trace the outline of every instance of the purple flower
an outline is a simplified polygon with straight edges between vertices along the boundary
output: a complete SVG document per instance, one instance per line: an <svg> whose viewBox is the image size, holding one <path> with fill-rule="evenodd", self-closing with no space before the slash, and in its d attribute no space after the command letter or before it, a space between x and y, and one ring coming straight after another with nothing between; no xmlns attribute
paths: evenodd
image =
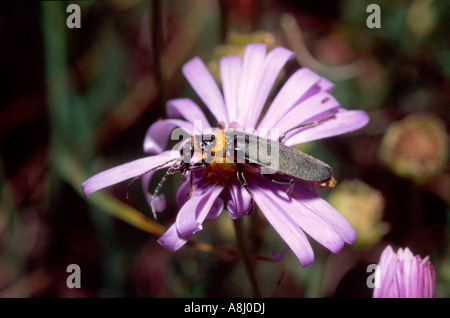
<svg viewBox="0 0 450 318"><path fill-rule="evenodd" d="M194 58L184 65L182 70L188 81L212 114L218 123L223 123L225 129L229 127L249 131L276 140L284 131L302 124L320 120L335 115L332 119L325 121L317 126L294 130L287 134L283 142L289 146L342 134L356 130L366 125L368 117L364 111L344 109L330 93L334 87L332 83L306 68L301 68L290 77L273 100L264 117L259 120L277 77L287 61L294 57L293 52L279 46L266 54L266 46L262 44L249 44L243 56L227 56L220 59L221 90L217 85L204 63L198 58ZM288 192L285 185L276 183L258 173L247 173L246 177L255 203L286 243L286 251L292 249L304 267L313 262L314 254L305 232L333 253L339 252L345 244L355 241L355 231L347 220L327 202L319 197L315 188L297 183ZM177 194L177 201L181 207L175 222L157 242L170 251L175 251L185 244L194 233L202 229L202 223L218 216L225 207L232 219L246 215L252 208L251 195L237 180L235 163L213 164L206 168L186 173L186 181L182 183ZM177 99L167 102L167 112L170 117L178 116L184 118L160 120L150 126L144 139L144 152L157 154L107 170L92 177L82 185L86 195L105 187L139 175L155 167L161 169L173 164L166 161L181 156L177 150L163 151L172 132L177 126L190 135L201 134L212 127L198 105L189 99ZM151 199L147 192L153 171L142 177L145 194ZM161 211L164 202L158 201L156 205Z"/></svg>
<svg viewBox="0 0 450 318"><path fill-rule="evenodd" d="M376 272L375 287L373 293L373 298L434 298L436 289L435 272L433 267L429 260L428 256L422 259L418 255L414 256L408 248L400 249L395 254L391 246L387 246L382 253L380 259Z"/></svg>

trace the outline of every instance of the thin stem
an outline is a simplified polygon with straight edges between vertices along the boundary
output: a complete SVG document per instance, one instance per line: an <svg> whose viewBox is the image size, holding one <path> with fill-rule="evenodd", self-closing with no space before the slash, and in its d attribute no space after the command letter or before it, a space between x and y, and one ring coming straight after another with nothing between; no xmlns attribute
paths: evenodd
<svg viewBox="0 0 450 318"><path fill-rule="evenodd" d="M226 2L225 0L219 0L220 12L220 35L219 33L220 38L220 42L223 43L225 42L227 37L228 19L228 14Z"/></svg>
<svg viewBox="0 0 450 318"><path fill-rule="evenodd" d="M260 298L261 295L258 283L255 274L253 264L250 257L248 247L246 243L241 217L233 221L234 226L235 230L238 247L241 252L242 258L244 262L245 269L250 281L253 291L254 297Z"/></svg>
<svg viewBox="0 0 450 318"><path fill-rule="evenodd" d="M162 6L161 0L153 0L150 5L151 15L151 43L153 47L153 60L155 67L155 75L157 84L158 92L158 102L162 104L165 100L165 93L164 89L162 69L161 64L161 54L163 46L163 35L162 31L163 29Z"/></svg>

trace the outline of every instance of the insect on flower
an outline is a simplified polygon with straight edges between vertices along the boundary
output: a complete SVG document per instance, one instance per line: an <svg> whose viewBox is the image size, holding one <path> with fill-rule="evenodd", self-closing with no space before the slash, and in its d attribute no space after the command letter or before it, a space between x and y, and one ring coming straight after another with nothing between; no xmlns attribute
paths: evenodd
<svg viewBox="0 0 450 318"><path fill-rule="evenodd" d="M253 197L245 177L244 170L246 168L256 173L266 174L272 181L289 184L288 193L292 189L294 180L310 183L324 187L335 187L336 181L332 175L332 168L328 165L317 159L294 148L283 145L282 142L288 132L297 129L314 126L334 117L334 114L322 120L293 127L284 133L275 141L260 136L231 129L224 131L224 123L216 134L207 134L192 136L180 150L180 157L169 160L163 164L175 161L169 168L155 190L150 204L153 214L156 220L155 199L168 176L177 172L182 174L181 181L187 172L199 169L206 169L210 163L233 163L237 170L237 178L246 191ZM141 175L136 177L128 184L127 189L135 180L159 167L155 167ZM195 162L190 162L197 151L199 159Z"/></svg>
<svg viewBox="0 0 450 318"><path fill-rule="evenodd" d="M144 151L155 155L139 159L102 172L88 179L82 186L86 195L98 190L125 180L142 178L144 192L154 213L164 210L163 195L157 196L165 180L172 174L180 172L182 181L176 197L180 209L175 222L157 241L169 251L175 251L185 244L195 232L201 230L204 222L216 218L225 208L233 220L251 213L256 205L286 243L284 253L292 249L304 267L313 262L314 254L304 231L335 254L346 244L355 241L355 231L347 220L327 202L319 197L315 186L333 186L335 182L331 167L317 159L291 147L295 145L357 130L367 124L368 116L363 110L345 110L329 92L335 87L332 83L306 68L301 68L290 77L276 95L262 118L261 114L277 77L285 63L295 56L292 51L279 47L267 53L265 44L249 44L243 56L229 56L221 58L220 65L222 91L218 86L204 63L198 58L194 58L185 64L182 69L186 78L214 117L217 124L212 127L199 106L191 100L186 98L172 100L167 103L167 113L169 117L183 117L160 120L150 125L144 140ZM169 168L151 196L148 192L149 185L154 172L164 168ZM169 138L181 141L171 150L165 150Z"/></svg>

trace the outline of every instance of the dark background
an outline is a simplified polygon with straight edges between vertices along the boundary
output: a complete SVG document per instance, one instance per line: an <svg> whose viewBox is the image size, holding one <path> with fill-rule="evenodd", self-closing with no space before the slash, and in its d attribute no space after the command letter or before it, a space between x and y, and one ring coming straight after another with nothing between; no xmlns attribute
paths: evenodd
<svg viewBox="0 0 450 318"><path fill-rule="evenodd" d="M267 32L276 44L293 50L295 44L313 57L290 62L285 69L285 78L300 66L309 67L336 84L335 96L344 108L365 110L371 118L370 124L357 132L312 143L307 150L332 165L338 180L359 180L381 195L382 220L390 229L368 245L348 246L336 256L313 242L317 260L309 268L302 268L295 256L289 254L280 263L259 261L255 264L264 297L371 297L372 291L366 287L367 264L377 263L384 246L407 247L423 257L428 255L436 270L438 297L450 297L450 257L448 249L448 229L450 182L448 162L434 174L420 179L400 175L379 159L380 146L389 126L415 114L432 114L448 131L450 98L450 48L448 38L450 13L448 1L372 1L381 7L381 29L369 29L366 24L368 2L364 1L252 1L179 1L115 0L110 1L8 1L0 3L0 61L1 65L0 122L0 297L247 297L251 291L241 260L232 253L204 251L194 244L172 254L155 242L162 230L173 222L178 207L171 203L159 219L160 225L154 223L139 186L133 186L126 200L123 183L103 190L86 200L81 191L81 183L97 172L144 156L142 144L146 130L153 121L165 117L165 102L171 98L189 97L201 103L181 73L181 65L196 55L208 62L217 57L217 46L226 43L230 32L241 34L259 31ZM271 252L282 248L281 238L266 223L260 212L245 220L254 253L270 258ZM205 225L203 232L194 235L194 241L236 251L234 233L228 216L224 212L222 217ZM303 43L292 43L281 22L286 17L294 18L303 35ZM67 5L78 3L81 10L81 29L69 29L66 25ZM66 284L68 264L78 264L81 269L81 289L69 289ZM172 202L178 185L177 177L168 180L163 191ZM448 153L448 135L445 131L443 149L425 148ZM410 145L420 154L420 145L411 140ZM321 192L326 199L335 190ZM361 209L374 208L367 202ZM150 188L156 187L158 174ZM135 215L145 215L136 221Z"/></svg>

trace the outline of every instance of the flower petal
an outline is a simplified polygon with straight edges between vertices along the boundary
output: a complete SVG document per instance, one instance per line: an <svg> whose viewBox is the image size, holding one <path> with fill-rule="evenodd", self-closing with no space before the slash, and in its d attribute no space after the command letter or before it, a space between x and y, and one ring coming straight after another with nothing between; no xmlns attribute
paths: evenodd
<svg viewBox="0 0 450 318"><path fill-rule="evenodd" d="M223 98L222 94L214 79L204 63L200 58L196 57L185 64L182 69L184 75L198 95L216 118L218 122L224 121L226 125L229 123L226 107Z"/></svg>
<svg viewBox="0 0 450 318"><path fill-rule="evenodd" d="M428 260L425 265L424 282L424 297L429 298L434 298L436 295L436 281L435 272L434 268Z"/></svg>
<svg viewBox="0 0 450 318"><path fill-rule="evenodd" d="M179 153L174 151L166 151L157 155L143 158L132 161L101 172L91 177L82 184L82 188L86 196L101 189L120 182L140 175L153 168L161 165L158 169L171 165L173 163L168 163L164 165L164 163L172 159L179 157Z"/></svg>
<svg viewBox="0 0 450 318"><path fill-rule="evenodd" d="M287 212L280 207L279 202L275 202L268 196L266 191L252 182L253 186L251 186L254 196L255 201L267 219L289 247L295 254L303 266L305 267L313 263L314 258L314 254L311 246L306 236L300 228L291 218Z"/></svg>
<svg viewBox="0 0 450 318"><path fill-rule="evenodd" d="M188 240L190 238L184 238L179 236L175 222L157 241L160 245L167 249L168 251L173 252L177 250L183 246Z"/></svg>
<svg viewBox="0 0 450 318"><path fill-rule="evenodd" d="M272 255L273 259L277 261L281 261L286 255L290 250L289 246L286 243L284 249L282 252L273 252Z"/></svg>
<svg viewBox="0 0 450 318"><path fill-rule="evenodd" d="M267 55L257 78L257 82L252 100L252 105L248 109L246 117L244 120L248 127L255 127L260 117L263 107L280 72L286 62L294 57L294 53L291 51L281 47L277 47L270 51Z"/></svg>
<svg viewBox="0 0 450 318"><path fill-rule="evenodd" d="M172 252L176 251L184 245L194 233L201 229L202 222L213 217L218 215L219 209L223 208L223 201L218 196L223 189L221 186L211 185L205 192L199 191L193 192L190 199L183 206L180 210L177 216L177 221L158 239L158 243L168 250Z"/></svg>
<svg viewBox="0 0 450 318"><path fill-rule="evenodd" d="M216 218L220 215L224 208L224 203L223 201L219 196L214 202L210 210L205 219L205 221L209 221Z"/></svg>
<svg viewBox="0 0 450 318"><path fill-rule="evenodd" d="M321 92L317 94L298 104L294 107L287 111L285 115L280 118L275 127L277 127L280 134L284 133L287 130L300 125L312 122L311 118L330 111L334 110L335 113L340 106L338 101L331 95L327 92ZM320 116L325 118L327 115Z"/></svg>
<svg viewBox="0 0 450 318"><path fill-rule="evenodd" d="M335 84L330 81L327 79L322 77L318 84L320 88L322 91L331 92L335 89Z"/></svg>
<svg viewBox="0 0 450 318"><path fill-rule="evenodd" d="M301 200L301 204L307 208L313 213L319 215L324 221L328 223L331 228L339 234L346 243L351 244L356 240L356 233L349 221L325 200L318 196L316 187L307 188L302 186L296 187L292 190L291 196L299 201Z"/></svg>
<svg viewBox="0 0 450 318"><path fill-rule="evenodd" d="M298 226L315 240L335 254L340 251L344 245L344 240L334 227L334 225L322 217L323 210L316 211L309 206L302 203L309 198L304 195L302 185L296 183L290 195L285 192L286 188L269 180L263 180L264 184L260 184L260 187L266 189L266 195L279 205L284 211L289 211L289 216ZM349 230L354 233L353 229L349 224ZM315 200L324 200L317 196L316 196ZM328 209L335 211L330 205Z"/></svg>
<svg viewBox="0 0 450 318"><path fill-rule="evenodd" d="M175 119L169 119L165 120L160 120L152 124L148 129L145 136L143 148L145 152L150 153L158 153L164 150L167 145L169 137L173 140L185 139L195 134L195 129L193 124L189 122L183 120ZM176 127L182 128L174 131L175 126Z"/></svg>
<svg viewBox="0 0 450 318"><path fill-rule="evenodd" d="M272 127L276 127L276 124L285 113L301 100L304 95L320 81L321 77L307 68L301 68L292 75L286 82L275 97L266 114L258 126L267 128Z"/></svg>
<svg viewBox="0 0 450 318"><path fill-rule="evenodd" d="M189 122L194 125L195 133L196 134L202 133L204 128L209 128L210 124L202 111L199 106L190 99L186 98L181 99L176 99L168 101L166 106L167 114L170 117L182 116ZM200 125L200 127L196 126Z"/></svg>
<svg viewBox="0 0 450 318"><path fill-rule="evenodd" d="M366 125L369 120L368 114L363 111L357 110L347 110L340 108L338 113L336 113L336 118L331 119L320 124L314 127L307 128L298 132L294 132L292 135L288 135L285 140L285 145L291 146L311 141L325 138L343 134L359 129Z"/></svg>
<svg viewBox="0 0 450 318"><path fill-rule="evenodd" d="M176 201L179 206L183 206L186 203L190 189L190 172L187 172L185 177L186 181L184 181L179 187L176 196Z"/></svg>
<svg viewBox="0 0 450 318"><path fill-rule="evenodd" d="M395 265L396 261L395 258L395 254L391 246L387 246L382 253L380 257L379 265L376 271L376 279L379 279L375 283L376 286L373 291L373 298L381 298L385 297L395 287L393 283L395 271Z"/></svg>
<svg viewBox="0 0 450 318"><path fill-rule="evenodd" d="M228 56L221 58L220 63L220 70L222 85L222 87L228 113L228 118L232 120L236 119L238 111L237 106L239 85L239 81L241 76L242 62L241 56L238 55L234 56Z"/></svg>
<svg viewBox="0 0 450 318"><path fill-rule="evenodd" d="M260 70L263 66L266 53L266 45L259 43L248 44L244 53L241 76L239 83L237 104L238 106L237 118L230 118L231 120L235 120L243 126L246 127L248 126L245 120L247 117L247 113L251 111L253 98L256 93L257 95L257 84L259 80Z"/></svg>
<svg viewBox="0 0 450 318"><path fill-rule="evenodd" d="M251 202L251 198L247 190L246 190L239 184L233 184L228 188L230 193L231 198L227 204L227 209L231 218L236 219L245 215L249 212L252 206Z"/></svg>
<svg viewBox="0 0 450 318"><path fill-rule="evenodd" d="M177 231L180 237L187 238L191 237L196 232L202 229L202 224L208 215L215 201L224 188L220 185L208 183L206 186L202 184L194 188L190 198L183 206L178 213L176 220L177 227Z"/></svg>

